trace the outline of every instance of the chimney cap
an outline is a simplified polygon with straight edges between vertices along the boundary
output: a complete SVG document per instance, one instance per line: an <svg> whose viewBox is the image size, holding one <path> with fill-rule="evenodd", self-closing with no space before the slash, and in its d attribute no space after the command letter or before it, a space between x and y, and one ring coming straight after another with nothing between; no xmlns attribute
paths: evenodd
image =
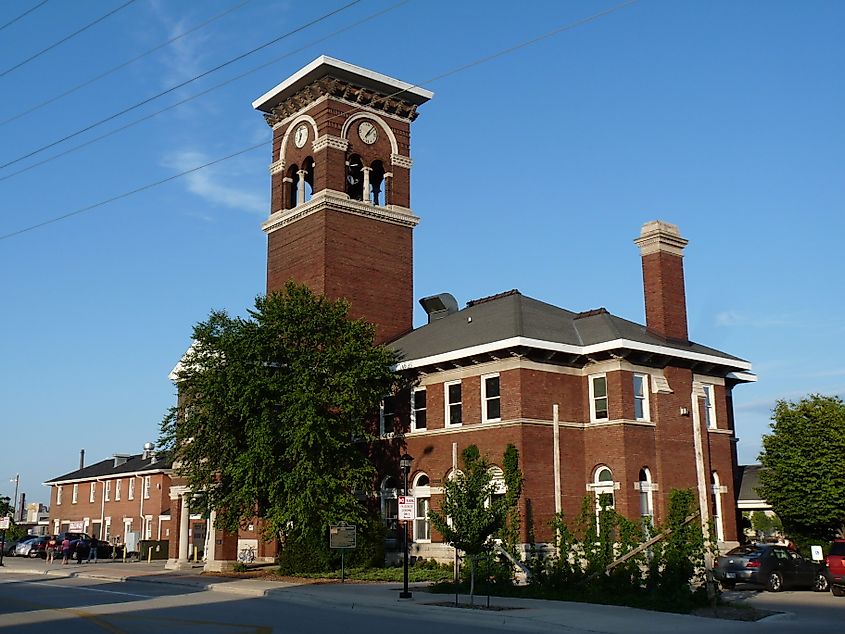
<svg viewBox="0 0 845 634"><path fill-rule="evenodd" d="M682 237L677 225L661 220L654 220L644 224L641 229L640 237L634 240L635 244L640 248L641 255L644 256L658 252L667 252L679 256L683 256L683 249L688 245L688 240Z"/></svg>

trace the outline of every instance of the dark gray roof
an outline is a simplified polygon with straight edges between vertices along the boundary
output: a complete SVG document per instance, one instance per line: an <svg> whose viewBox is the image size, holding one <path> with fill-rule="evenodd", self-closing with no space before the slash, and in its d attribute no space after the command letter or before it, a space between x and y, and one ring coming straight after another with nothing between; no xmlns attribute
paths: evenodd
<svg viewBox="0 0 845 634"><path fill-rule="evenodd" d="M740 477L740 485L738 501L754 501L763 499L760 494L755 490L760 486L760 480L759 476L760 472L763 468L762 465L739 465Z"/></svg>
<svg viewBox="0 0 845 634"><path fill-rule="evenodd" d="M144 458L143 454L130 455L125 463L116 466L114 457L92 464L88 466L52 479L45 482L47 484L71 480L81 480L115 476L122 474L149 471L157 471L170 469L171 463L163 460L150 457Z"/></svg>
<svg viewBox="0 0 845 634"><path fill-rule="evenodd" d="M693 342L682 342L667 340L647 330L645 326L613 315L603 308L581 313L577 313L525 296L515 290L468 303L466 308L418 328L391 343L391 347L399 351L403 361L411 361L516 337L521 337L574 346L588 346L622 339L687 352L716 356L745 365L742 359Z"/></svg>

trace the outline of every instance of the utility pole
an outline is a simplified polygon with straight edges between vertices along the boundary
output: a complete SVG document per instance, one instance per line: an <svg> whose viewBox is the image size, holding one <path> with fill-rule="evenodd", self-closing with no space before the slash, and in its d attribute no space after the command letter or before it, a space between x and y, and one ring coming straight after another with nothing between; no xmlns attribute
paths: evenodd
<svg viewBox="0 0 845 634"><path fill-rule="evenodd" d="M15 489L14 498L12 499L13 509L13 519L17 524L19 521L20 514L18 511L18 500L17 500L20 475L16 474L14 478L10 479L10 482L15 482Z"/></svg>

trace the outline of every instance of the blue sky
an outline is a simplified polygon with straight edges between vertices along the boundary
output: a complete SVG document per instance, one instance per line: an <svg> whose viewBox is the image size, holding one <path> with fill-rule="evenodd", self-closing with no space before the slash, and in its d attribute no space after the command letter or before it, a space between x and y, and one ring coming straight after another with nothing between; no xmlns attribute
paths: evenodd
<svg viewBox="0 0 845 634"><path fill-rule="evenodd" d="M219 307L241 315L265 286L266 239L259 226L269 211L270 130L250 102L323 53L435 91L414 125L412 208L423 219L415 234L415 296L450 291L460 302L515 288L532 297L576 311L600 307L642 324L644 317L640 260L633 240L644 222L658 218L674 222L690 242L684 259L691 339L752 361L760 381L734 391L740 463L755 461L775 399L845 392L841 279L845 186L845 41L841 36L845 3L747 2L642 0L508 54L429 83L429 79L617 5L603 1L468 2L365 0L296 34L94 129L25 159L18 159L343 6L339 2L137 0L98 24L17 68L12 67L125 2L121 0L52 0L0 32L0 237L74 211L255 145L262 147L190 175L64 220L0 240L3 303L0 366L1 493L11 495L16 472L30 501L47 501L43 481L76 468L81 447L90 463L120 452L137 452L157 435L159 422L176 395L167 375L189 343L192 325ZM173 43L63 98L55 97L235 6L236 10ZM229 80L222 87L47 163L21 170ZM36 4L35 0L0 3L0 27Z"/></svg>

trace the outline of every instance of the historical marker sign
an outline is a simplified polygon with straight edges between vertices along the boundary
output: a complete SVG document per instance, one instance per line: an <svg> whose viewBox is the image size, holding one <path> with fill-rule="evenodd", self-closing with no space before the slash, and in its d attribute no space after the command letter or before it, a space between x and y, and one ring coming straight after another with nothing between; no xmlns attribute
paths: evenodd
<svg viewBox="0 0 845 634"><path fill-rule="evenodd" d="M330 549L352 549L356 548L356 526L352 525L341 524L330 526Z"/></svg>

